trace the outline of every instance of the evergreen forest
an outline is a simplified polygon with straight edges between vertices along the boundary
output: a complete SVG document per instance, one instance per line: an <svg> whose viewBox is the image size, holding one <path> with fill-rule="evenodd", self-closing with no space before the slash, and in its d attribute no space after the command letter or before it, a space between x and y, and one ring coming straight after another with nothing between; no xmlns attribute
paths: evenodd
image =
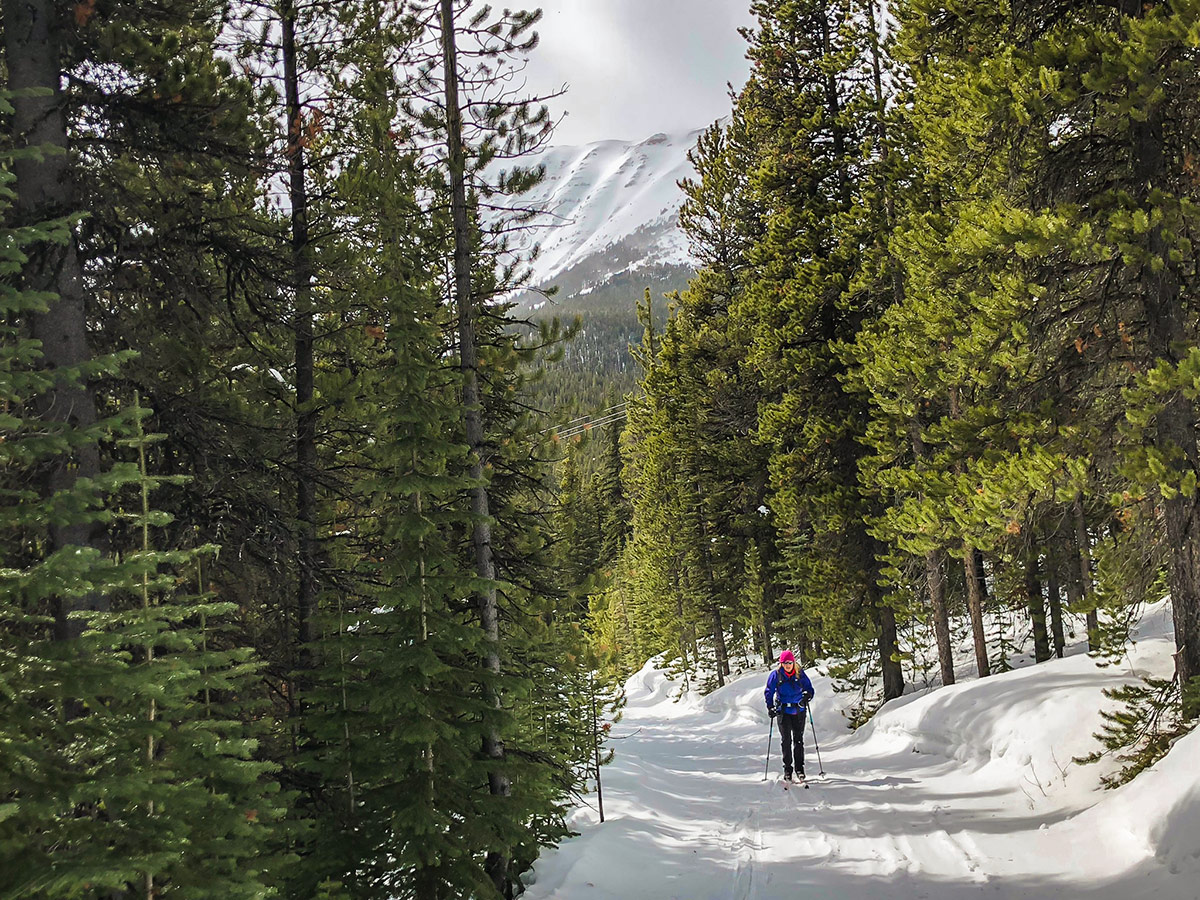
<svg viewBox="0 0 1200 900"><path fill-rule="evenodd" d="M680 220L699 268L686 290L672 294L665 322L642 303L639 373L620 447L622 491L611 489L610 465L567 468L588 515L573 519L575 530L600 533L600 566L581 569L594 636L626 673L657 653L678 673L721 687L748 646L769 665L783 647L824 663L857 698L852 719L859 724L909 688L954 684L966 648L973 678L1007 670L1016 644L1031 641L1038 662L1058 657L1077 635L1100 661L1119 661L1143 609L1171 597L1176 674L1113 691L1100 746L1125 761L1119 782L1157 761L1200 712L1200 537L1197 515L1198 292L1196 135L1200 134L1200 6L1194 3L1028 4L760 0L751 5L757 24L743 30L752 71L729 111L698 140ZM618 540L602 527L617 498L630 509L611 520L632 523Z"/></svg>
<svg viewBox="0 0 1200 900"><path fill-rule="evenodd" d="M512 201L542 177L531 156L552 141L557 98L526 95L520 78L542 15L469 0L0 0L0 899L515 898L539 853L569 836L568 811L596 798L625 679L652 658L706 687L720 686L748 651L769 663L784 646L827 664L856 699L856 725L913 686L955 682L954 647L969 642L978 677L1007 668L1011 627L1028 632L1042 662L1080 633L1098 659L1119 659L1143 608L1171 597L1176 676L1114 691L1103 746L1122 755L1127 779L1158 760L1200 714L1200 272L1193 239L1200 227L1200 0L1028 3L753 0L745 40L751 76L693 150L680 219L697 267L687 285L625 276L579 324L521 312L530 259L521 237L540 216Z"/></svg>

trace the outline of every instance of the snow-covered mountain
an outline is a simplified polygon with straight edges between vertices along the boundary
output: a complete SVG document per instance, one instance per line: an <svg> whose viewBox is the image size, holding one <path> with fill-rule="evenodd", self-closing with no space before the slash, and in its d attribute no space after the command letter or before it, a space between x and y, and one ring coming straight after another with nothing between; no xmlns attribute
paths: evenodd
<svg viewBox="0 0 1200 900"><path fill-rule="evenodd" d="M691 263L686 239L676 223L683 196L677 181L695 174L686 154L695 144L700 131L670 135L657 134L640 142L604 141L581 146L551 147L532 159L522 160L522 165L545 165L545 179L527 194L513 200L514 204L539 208L546 211L524 241L539 244L542 251L533 264L532 286L560 285L560 298L586 294L621 273L648 267L688 268Z"/></svg>

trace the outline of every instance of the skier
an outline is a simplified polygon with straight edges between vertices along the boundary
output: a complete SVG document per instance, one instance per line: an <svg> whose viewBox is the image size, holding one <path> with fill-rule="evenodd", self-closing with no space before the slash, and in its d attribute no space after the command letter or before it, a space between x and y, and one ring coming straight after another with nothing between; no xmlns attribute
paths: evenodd
<svg viewBox="0 0 1200 900"><path fill-rule="evenodd" d="M779 658L780 666L769 674L766 685L765 696L768 715L772 718L778 717L781 738L785 782L793 781L793 758L795 762L795 770L800 782L804 782L804 755L803 740L806 706L815 693L808 675L797 664L793 653L789 650L783 650Z"/></svg>

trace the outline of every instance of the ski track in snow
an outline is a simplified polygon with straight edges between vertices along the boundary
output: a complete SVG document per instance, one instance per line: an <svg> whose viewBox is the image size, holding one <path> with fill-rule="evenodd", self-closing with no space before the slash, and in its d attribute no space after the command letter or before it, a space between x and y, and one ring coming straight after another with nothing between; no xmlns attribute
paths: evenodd
<svg viewBox="0 0 1200 900"><path fill-rule="evenodd" d="M1200 890L1200 731L1183 738L1167 758L1121 790L1099 791L1099 777L1113 767L1075 765L1069 760L1094 749L1102 689L1129 679L1128 668L1101 668L1083 654L898 699L855 734L846 730L828 679L811 672L818 692L814 707L826 777L821 777L810 730L806 735L806 767L812 788L781 788L778 732L772 735L770 779L763 780L768 721L761 707L765 668L744 674L705 698L689 694L675 701L680 686L649 666L629 679L625 717L615 730L616 759L604 770L606 823L588 809L578 810L572 825L581 834L546 853L536 866L524 900L718 900L804 900L810 898L921 900L981 897L1005 899L1045 897L1120 900L1131 897L1197 900ZM1169 607L1155 609L1130 660L1139 673L1170 671Z"/></svg>

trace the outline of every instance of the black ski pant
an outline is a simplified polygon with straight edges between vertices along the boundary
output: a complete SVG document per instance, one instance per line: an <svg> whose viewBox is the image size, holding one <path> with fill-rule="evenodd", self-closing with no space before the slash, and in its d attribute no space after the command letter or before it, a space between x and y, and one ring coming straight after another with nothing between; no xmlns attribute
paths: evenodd
<svg viewBox="0 0 1200 900"><path fill-rule="evenodd" d="M801 775L804 771L804 749L803 740L805 724L804 711L794 712L782 712L777 716L782 743L782 751L785 776L790 776L793 772L793 761L795 761L795 770Z"/></svg>

